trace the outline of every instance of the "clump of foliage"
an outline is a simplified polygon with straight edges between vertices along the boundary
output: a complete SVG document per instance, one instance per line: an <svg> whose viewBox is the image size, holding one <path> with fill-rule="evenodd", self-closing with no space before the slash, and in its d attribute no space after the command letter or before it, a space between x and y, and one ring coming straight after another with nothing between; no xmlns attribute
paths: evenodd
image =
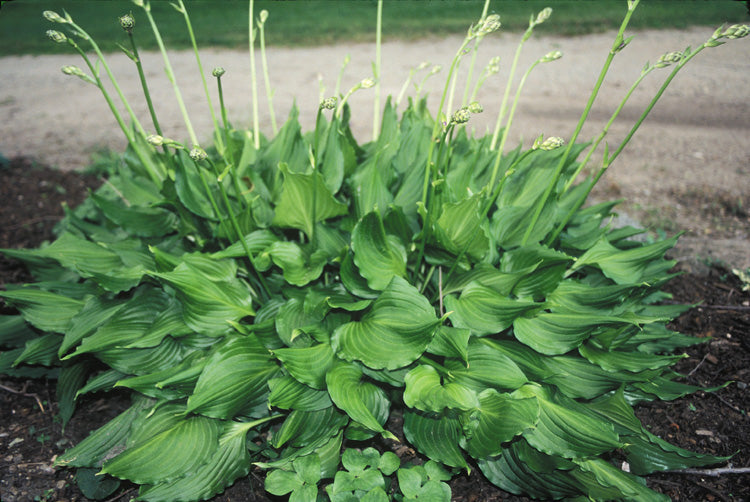
<svg viewBox="0 0 750 502"><path fill-rule="evenodd" d="M78 469L83 488L104 498L123 479L141 485L139 499L153 501L206 500L258 465L267 469L266 490L297 500L450 500L450 476L475 466L499 488L540 498L588 498L594 500L664 500L638 476L725 460L680 449L649 433L631 408L639 402L680 397L698 389L683 383L670 367L680 356L672 352L702 341L670 331L666 326L684 307L659 304L674 263L663 258L676 239L647 243L632 238L643 231L608 225L615 202L582 207L590 190L624 146L605 152L602 167L586 177L579 176L610 125L589 146L575 142L612 59L630 42L623 34L638 1L633 0L575 133L567 140L540 137L531 148L503 152L523 79L509 109L506 95L494 134L478 138L467 134L465 124L482 106L467 99L452 114L452 78L460 61L499 25L499 16L483 14L455 55L437 113L433 117L423 99L411 100L401 113L392 99L386 100L374 139L361 145L351 134L348 97L357 90L377 86L378 70L347 93L323 100L313 132L302 133L296 110L270 139L259 133L256 88L253 76L254 126L249 132L231 127L220 88L224 69L213 70L220 96L213 148L201 148L185 113L192 144L186 146L163 136L144 77L142 81L156 135L149 135L129 108L95 42L68 15L44 14L70 32L49 31L52 40L70 45L84 57L91 74L72 66L62 69L100 88L130 144L109 181L63 219L57 240L38 249L2 251L25 262L39 282L8 287L3 296L20 314L0 317L0 372L10 375L46 374L57 377L61 414L67 423L79 396L118 388L131 392L132 406L57 459L56 465ZM672 72L631 132L632 136L675 73L700 51L748 34L746 25L719 29L697 49L667 54L645 68L624 99L655 69L671 66ZM388 418L402 415L405 440L428 460L422 465L402 465L394 454L373 449L375 436L394 441ZM126 50L143 76L134 36L135 18L128 14L120 20L132 43ZM132 123L127 125L100 77L100 66L109 75ZM255 38L263 45L265 10L250 33L253 68ZM552 10L533 16L519 48ZM157 38L161 41L147 1L137 0ZM88 43L99 57L95 66L76 40ZM181 105L181 95L162 45L166 69ZM528 69L560 58L554 51L540 58ZM474 89L496 70L492 60ZM175 6L193 31L181 0Z"/></svg>

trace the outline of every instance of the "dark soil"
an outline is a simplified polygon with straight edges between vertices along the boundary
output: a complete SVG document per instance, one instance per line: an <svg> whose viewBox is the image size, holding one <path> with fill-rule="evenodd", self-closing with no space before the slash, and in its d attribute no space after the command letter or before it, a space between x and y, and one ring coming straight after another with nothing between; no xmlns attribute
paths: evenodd
<svg viewBox="0 0 750 502"><path fill-rule="evenodd" d="M742 290L742 284L731 272L714 268L708 276L682 275L668 284L666 289L673 294L675 302L699 305L677 319L671 327L683 333L712 338L706 343L690 349L676 369L687 376L688 383L709 387L732 381L727 387L712 393L700 392L672 402L659 402L637 407L637 414L653 433L687 449L717 455L735 455L726 467L750 467L750 419L747 414L750 373L750 292ZM86 501L76 486L72 471L52 469L51 465L55 457L127 407L129 402L123 394L101 394L83 398L66 429L62 432L55 400L55 381L2 378L0 382L0 502L52 501ZM61 202L73 206L83 200L87 189L101 183L94 177L43 168L26 159L14 159L0 169L0 248L32 248L53 237L51 230L62 214ZM674 501L750 501L750 474L665 473L648 477L649 486L666 494ZM477 468L470 475L459 475L451 483L454 501L525 501L529 499L502 492L483 479ZM250 476L238 482L213 500L222 502L237 501L250 502L280 500L266 495L263 489L263 472L255 469ZM32 279L21 264L0 255L0 284L25 282ZM107 501L126 501L136 496L137 488L123 485ZM388 445L405 460L417 460L415 453L403 442ZM730 206L728 217L734 217L735 208ZM396 417L392 430L399 425Z"/></svg>

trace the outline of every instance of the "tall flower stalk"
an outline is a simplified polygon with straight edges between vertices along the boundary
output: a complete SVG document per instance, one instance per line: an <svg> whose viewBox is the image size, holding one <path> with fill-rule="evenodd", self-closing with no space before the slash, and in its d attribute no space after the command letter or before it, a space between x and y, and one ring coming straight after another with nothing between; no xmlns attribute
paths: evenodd
<svg viewBox="0 0 750 502"><path fill-rule="evenodd" d="M268 10L262 10L259 14L259 18L257 23L259 34L262 70L263 72L265 88L270 116L272 130L272 134L275 136L278 130L273 102L273 97L274 93L270 81L266 52L265 39L265 24L268 17Z"/></svg>
<svg viewBox="0 0 750 502"><path fill-rule="evenodd" d="M554 173L544 193L535 206L531 221L526 230L522 239L522 245L526 244L552 191L558 180L564 166L593 105L596 98L614 57L618 53L629 43L632 38L624 39L624 33L632 15L636 8L640 0L628 0L628 9L610 50L607 56L587 103L565 150L559 161Z"/></svg>

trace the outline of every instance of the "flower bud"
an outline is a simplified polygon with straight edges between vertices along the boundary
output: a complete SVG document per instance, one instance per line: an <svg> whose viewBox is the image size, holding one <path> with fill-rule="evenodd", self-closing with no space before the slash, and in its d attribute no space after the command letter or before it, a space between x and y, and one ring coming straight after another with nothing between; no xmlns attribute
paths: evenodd
<svg viewBox="0 0 750 502"><path fill-rule="evenodd" d="M546 8L539 12L534 22L534 26L542 23L546 21L551 15L553 11L551 7L546 7Z"/></svg>
<svg viewBox="0 0 750 502"><path fill-rule="evenodd" d="M44 18L51 22L63 24L67 24L69 22L68 21L55 12L50 10L46 10L42 13Z"/></svg>
<svg viewBox="0 0 750 502"><path fill-rule="evenodd" d="M729 27L722 33L722 37L730 39L734 39L746 37L750 31L750 26L746 25L738 25L736 24Z"/></svg>
<svg viewBox="0 0 750 502"><path fill-rule="evenodd" d="M199 162L204 160L208 157L206 151L201 148L197 146L190 150L189 155L192 160L196 162Z"/></svg>
<svg viewBox="0 0 750 502"><path fill-rule="evenodd" d="M164 143L164 138L160 135L156 134L152 134L147 137L146 140L148 143L154 146L162 146Z"/></svg>
<svg viewBox="0 0 750 502"><path fill-rule="evenodd" d="M375 84L375 80L371 78L364 78L360 83L361 88L365 89L373 87Z"/></svg>
<svg viewBox="0 0 750 502"><path fill-rule="evenodd" d="M132 1L136 6L140 7L144 7L144 1L142 0L132 0Z"/></svg>
<svg viewBox="0 0 750 502"><path fill-rule="evenodd" d="M88 83L95 84L93 85L98 85L94 79L82 71L79 67L72 65L62 66L61 70L64 74L69 75L75 76L83 80Z"/></svg>
<svg viewBox="0 0 750 502"><path fill-rule="evenodd" d="M440 65L434 65L431 69L429 73L430 76L438 73L442 70L442 66Z"/></svg>
<svg viewBox="0 0 750 502"><path fill-rule="evenodd" d="M264 24L267 19L269 14L267 10L264 9L260 11L259 15L259 19L261 24Z"/></svg>
<svg viewBox="0 0 750 502"><path fill-rule="evenodd" d="M483 108L478 102L474 101L474 102L470 103L467 108L470 113L475 114L481 113L483 112Z"/></svg>
<svg viewBox="0 0 750 502"><path fill-rule="evenodd" d="M337 103L337 97L333 96L335 97L330 97L323 100L320 105L320 109L325 109L330 110L335 108Z"/></svg>
<svg viewBox="0 0 750 502"><path fill-rule="evenodd" d="M217 67L213 69L212 74L214 77L219 78L225 74L226 72L226 70L222 67Z"/></svg>
<svg viewBox="0 0 750 502"><path fill-rule="evenodd" d="M479 36L483 36L488 34L497 30L501 27L500 16L496 14L488 15L477 28L476 33Z"/></svg>
<svg viewBox="0 0 750 502"><path fill-rule="evenodd" d="M426 69L428 66L429 68L430 63L426 61L425 60L416 67L416 71L420 71Z"/></svg>
<svg viewBox="0 0 750 502"><path fill-rule="evenodd" d="M119 22L121 26L127 33L131 33L135 25L135 20L132 14L125 14L119 18Z"/></svg>
<svg viewBox="0 0 750 502"><path fill-rule="evenodd" d="M554 51L552 51L548 53L540 59L540 62L544 63L554 61L561 58L562 56L562 52L558 50Z"/></svg>
<svg viewBox="0 0 750 502"><path fill-rule="evenodd" d="M565 143L564 139L560 137L550 137L543 141L541 136L535 141L533 148L531 149L540 149L546 151L550 151L562 147Z"/></svg>
<svg viewBox="0 0 750 502"><path fill-rule="evenodd" d="M462 124L467 122L470 118L471 114L468 108L465 107L460 109L453 113L451 120L451 124Z"/></svg>
<svg viewBox="0 0 750 502"><path fill-rule="evenodd" d="M49 39L56 43L63 43L67 41L67 36L63 33L59 31L55 30L47 30L46 34Z"/></svg>
<svg viewBox="0 0 750 502"><path fill-rule="evenodd" d="M662 55L654 66L657 68L662 68L668 66L673 63L679 63L683 57L682 52L677 51L675 52L670 52Z"/></svg>

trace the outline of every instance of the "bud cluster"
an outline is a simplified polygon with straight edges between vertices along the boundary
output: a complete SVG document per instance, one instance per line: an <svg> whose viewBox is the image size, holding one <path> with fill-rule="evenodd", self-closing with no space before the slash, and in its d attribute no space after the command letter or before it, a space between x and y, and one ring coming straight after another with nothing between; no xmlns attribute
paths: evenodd
<svg viewBox="0 0 750 502"><path fill-rule="evenodd" d="M61 68L62 73L68 75L75 76L87 82L92 84L97 85L96 81L91 77L85 73L79 67L72 65L66 65Z"/></svg>
<svg viewBox="0 0 750 502"><path fill-rule="evenodd" d="M496 14L491 14L482 20L478 26L473 30L473 36L477 36L482 37L497 30L501 27L500 16Z"/></svg>
<svg viewBox="0 0 750 502"><path fill-rule="evenodd" d="M320 109L324 109L328 110L335 109L335 108L337 104L337 97L333 96L335 97L329 97L323 100L320 104Z"/></svg>
<svg viewBox="0 0 750 502"><path fill-rule="evenodd" d="M135 20L132 14L125 14L119 18L119 22L121 26L127 33L131 34L135 24Z"/></svg>
<svg viewBox="0 0 750 502"><path fill-rule="evenodd" d="M532 26L535 26L541 24L547 20L548 19L549 19L553 11L551 7L546 7L546 8L539 12L535 20L532 21Z"/></svg>
<svg viewBox="0 0 750 502"><path fill-rule="evenodd" d="M714 32L712 36L705 44L708 47L716 47L726 42L720 40L725 38L731 40L746 37L750 32L750 25L744 25L734 24L725 29L721 26Z"/></svg>
<svg viewBox="0 0 750 502"><path fill-rule="evenodd" d="M452 115L450 120L449 125L456 125L463 124L469 121L472 114L477 114L483 112L483 107L476 101L471 103L467 106L465 106L455 111Z"/></svg>
<svg viewBox="0 0 750 502"><path fill-rule="evenodd" d="M535 141L532 147L532 151L533 150L541 149L539 150L549 151L554 150L561 147L565 145L565 140L560 137L550 137L545 140L543 139L543 135L540 135Z"/></svg>
<svg viewBox="0 0 750 502"><path fill-rule="evenodd" d="M259 16L259 20L260 24L264 24L265 23L267 19L269 14L267 10L264 9L260 11Z"/></svg>
<svg viewBox="0 0 750 502"><path fill-rule="evenodd" d="M46 33L47 37L51 40L56 43L63 43L67 41L67 36L63 33L59 31L55 30L47 30Z"/></svg>
<svg viewBox="0 0 750 502"><path fill-rule="evenodd" d="M359 84L360 88L367 89L373 87L375 84L375 80L371 78L364 78Z"/></svg>
<svg viewBox="0 0 750 502"><path fill-rule="evenodd" d="M196 162L199 162L207 159L209 157L203 148L197 146L190 150L189 155L192 160Z"/></svg>
<svg viewBox="0 0 750 502"><path fill-rule="evenodd" d="M500 60L500 56L494 56L488 63L485 69L486 75L493 75L499 72L500 68L499 66Z"/></svg>
<svg viewBox="0 0 750 502"><path fill-rule="evenodd" d="M64 18L54 11L46 10L42 12L44 18L51 22L63 24L67 24L70 22Z"/></svg>
<svg viewBox="0 0 750 502"><path fill-rule="evenodd" d="M540 62L545 63L549 62L554 61L561 58L562 56L562 52L558 50L556 50L548 53L540 59Z"/></svg>
<svg viewBox="0 0 750 502"><path fill-rule="evenodd" d="M217 67L212 70L212 76L219 78L225 74L226 72L226 70L222 67Z"/></svg>
<svg viewBox="0 0 750 502"><path fill-rule="evenodd" d="M683 53L678 51L670 52L662 55L654 66L657 68L662 68L670 65L673 63L679 63L683 57Z"/></svg>

